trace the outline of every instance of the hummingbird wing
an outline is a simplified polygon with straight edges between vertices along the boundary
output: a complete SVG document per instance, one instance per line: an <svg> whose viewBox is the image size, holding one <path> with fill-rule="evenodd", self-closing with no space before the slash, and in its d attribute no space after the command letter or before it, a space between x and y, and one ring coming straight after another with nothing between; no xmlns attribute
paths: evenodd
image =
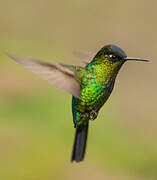
<svg viewBox="0 0 157 180"><path fill-rule="evenodd" d="M76 56L82 59L83 59L83 63L86 64L90 63L93 59L95 55L95 53L86 51L75 51L74 54Z"/></svg>
<svg viewBox="0 0 157 180"><path fill-rule="evenodd" d="M7 54L8 56L17 62L22 65L26 68L37 74L44 79L47 80L55 86L60 89L64 91L69 93L78 98L80 97L80 86L77 80L76 73L73 68L73 72L72 69L72 68L68 68L68 66L59 64L55 64L44 62L39 61L26 58L21 58L11 55ZM71 67L73 66L68 65Z"/></svg>

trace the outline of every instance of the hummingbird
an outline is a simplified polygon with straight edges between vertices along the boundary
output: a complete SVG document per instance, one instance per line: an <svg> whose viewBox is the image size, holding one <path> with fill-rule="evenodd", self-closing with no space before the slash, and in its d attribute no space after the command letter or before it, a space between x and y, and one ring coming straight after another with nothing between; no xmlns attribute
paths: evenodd
<svg viewBox="0 0 157 180"><path fill-rule="evenodd" d="M97 53L92 60L87 62L86 66L78 66L63 64L55 64L47 62L32 59L28 58L21 58L8 54L7 55L21 65L42 77L43 79L47 80L55 86L60 89L72 95L72 107L73 121L75 130L75 134L73 148L72 152L71 161L79 162L83 160L85 155L86 146L87 142L88 128L90 120L94 120L97 118L99 111L111 94L114 87L116 77L120 69L125 62L133 60L136 61L143 61L147 62L149 59L140 58L128 57L122 49L115 45L109 44L111 45L106 45L101 49Z"/></svg>

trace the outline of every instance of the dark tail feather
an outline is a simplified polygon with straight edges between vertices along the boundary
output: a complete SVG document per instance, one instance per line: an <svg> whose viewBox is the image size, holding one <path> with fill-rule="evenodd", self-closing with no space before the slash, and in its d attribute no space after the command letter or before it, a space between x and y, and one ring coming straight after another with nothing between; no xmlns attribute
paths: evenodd
<svg viewBox="0 0 157 180"><path fill-rule="evenodd" d="M88 131L88 123L84 126L80 126L76 127L76 131L75 136L73 148L71 161L74 161L79 162L83 160L85 153L87 139Z"/></svg>

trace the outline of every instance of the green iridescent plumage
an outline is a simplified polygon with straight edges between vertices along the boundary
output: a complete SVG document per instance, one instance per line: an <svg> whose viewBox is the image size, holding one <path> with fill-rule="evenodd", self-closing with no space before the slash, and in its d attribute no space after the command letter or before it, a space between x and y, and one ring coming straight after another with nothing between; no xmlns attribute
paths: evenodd
<svg viewBox="0 0 157 180"><path fill-rule="evenodd" d="M127 57L124 51L118 47L114 45L107 45L102 48L96 55L91 62L90 62L84 67L70 65L58 64L53 64L39 61L35 61L27 58L19 58L11 55L7 55L17 62L39 75L53 84L57 87L73 95L72 100L72 104L73 120L76 131L74 143L72 156L71 160L74 161L79 162L83 160L85 152L88 129L89 120L94 120L97 116L100 109L109 97L113 89L115 80L119 70L124 63L129 60L144 61L149 61L145 59Z"/></svg>
<svg viewBox="0 0 157 180"><path fill-rule="evenodd" d="M95 112L96 114L108 98L112 91L114 84L115 78L117 74L119 69L123 63L123 61L116 62L114 63L111 61L109 61L109 55L104 55L106 56L94 57L97 58L97 61L93 61L86 66L85 69L81 70L77 73L77 76L81 86L81 92L80 90L81 98L79 98L73 97L73 101L72 102L73 106L77 106L73 108L73 110L75 116L75 111L79 110L80 113L86 113L90 120L90 112L96 111ZM85 120L81 119L78 120L74 118L74 123L80 125Z"/></svg>

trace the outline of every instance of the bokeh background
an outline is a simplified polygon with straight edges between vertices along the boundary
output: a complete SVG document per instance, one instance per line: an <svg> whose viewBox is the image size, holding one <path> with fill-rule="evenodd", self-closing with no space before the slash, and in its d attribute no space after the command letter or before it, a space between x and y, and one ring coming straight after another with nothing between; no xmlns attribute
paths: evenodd
<svg viewBox="0 0 157 180"><path fill-rule="evenodd" d="M80 179L93 180L97 179L102 180L106 179L111 180L153 180L157 179L157 116L156 112L157 108L157 74L156 70L157 62L157 1L153 0L120 0L116 1L98 0L81 0L77 1L69 0L0 0L0 95L0 179L7 180L61 180ZM79 164L74 163L70 164L70 159L74 135L74 130L72 122L71 105L71 97L57 89L50 84L11 60L3 53L6 52L19 56L24 56L48 60L54 62L60 62L80 65L83 60L75 55L77 51L88 51L94 53L98 51L101 47L109 43L116 44L126 51L129 56L150 58L150 63L134 62L127 62L121 70L118 76L114 90L111 97L102 109L96 121L90 123L89 136L86 157L84 162Z"/></svg>

